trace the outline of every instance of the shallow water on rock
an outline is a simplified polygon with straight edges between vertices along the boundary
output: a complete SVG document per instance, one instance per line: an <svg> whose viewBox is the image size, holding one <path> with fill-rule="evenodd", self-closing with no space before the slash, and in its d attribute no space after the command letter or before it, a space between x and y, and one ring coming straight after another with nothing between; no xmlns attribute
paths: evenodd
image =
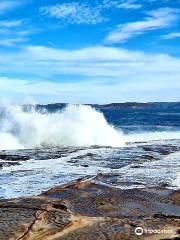
<svg viewBox="0 0 180 240"><path fill-rule="evenodd" d="M95 146L89 147L80 147L52 148L27 150L5 151L0 151L0 198L9 198L21 196L36 195L52 187L80 178L87 176L102 184L108 184L123 188L129 188L149 186L165 186L178 188L178 173L180 170L180 140L168 140L164 141L157 141L145 143L129 143L125 148L99 147Z"/></svg>

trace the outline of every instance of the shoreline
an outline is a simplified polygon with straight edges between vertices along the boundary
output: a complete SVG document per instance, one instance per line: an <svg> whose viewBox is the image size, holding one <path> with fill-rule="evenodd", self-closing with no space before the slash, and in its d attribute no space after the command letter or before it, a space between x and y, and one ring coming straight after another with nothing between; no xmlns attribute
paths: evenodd
<svg viewBox="0 0 180 240"><path fill-rule="evenodd" d="M180 229L178 229L180 218L180 191L169 189L162 187L154 187L139 189L130 189L124 190L108 186L98 184L89 179L79 179L79 180L53 188L37 196L27 197L12 199L4 199L0 200L0 240L31 240L35 239L44 240L66 240L70 239L75 240L81 239L94 240L101 240L107 239L111 240L148 239L178 239ZM135 234L136 227L142 227L144 232L141 236Z"/></svg>

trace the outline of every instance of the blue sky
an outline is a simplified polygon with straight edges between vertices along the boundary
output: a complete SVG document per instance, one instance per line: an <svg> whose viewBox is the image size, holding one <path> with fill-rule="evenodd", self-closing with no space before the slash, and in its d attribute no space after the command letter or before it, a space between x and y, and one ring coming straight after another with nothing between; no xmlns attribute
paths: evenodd
<svg viewBox="0 0 180 240"><path fill-rule="evenodd" d="M99 103L134 101L179 101L180 83L180 0L73 0L0 0L0 102L9 101L15 103L33 102L44 103L54 102Z"/></svg>

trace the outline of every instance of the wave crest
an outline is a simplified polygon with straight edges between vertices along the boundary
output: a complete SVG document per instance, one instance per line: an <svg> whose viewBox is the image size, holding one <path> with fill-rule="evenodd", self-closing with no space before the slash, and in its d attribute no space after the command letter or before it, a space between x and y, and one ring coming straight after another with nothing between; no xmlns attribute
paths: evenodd
<svg viewBox="0 0 180 240"><path fill-rule="evenodd" d="M88 146L95 145L104 146L121 147L125 145L123 134L112 126L108 124L103 114L89 106L79 105L68 105L64 110L54 113L43 112L37 111L33 108L26 112L19 106L14 106L6 107L0 114L0 118L1 122L0 127L0 149L11 149L47 147L60 146L58 147L67 146Z"/></svg>

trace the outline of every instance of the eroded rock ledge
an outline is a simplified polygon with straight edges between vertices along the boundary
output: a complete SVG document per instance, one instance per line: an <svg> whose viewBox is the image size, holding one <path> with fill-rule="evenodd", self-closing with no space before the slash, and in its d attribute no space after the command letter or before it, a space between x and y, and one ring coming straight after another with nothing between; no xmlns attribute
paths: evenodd
<svg viewBox="0 0 180 240"><path fill-rule="evenodd" d="M180 222L180 192L164 188L152 188L124 190L99 184L87 179L58 187L53 188L46 192L38 196L6 200L0 200L0 239L3 240L92 240L104 240L157 239L179 239L179 231L178 226ZM136 227L141 227L144 229L169 230L165 234L164 232L155 234L146 233L138 237L134 232Z"/></svg>

